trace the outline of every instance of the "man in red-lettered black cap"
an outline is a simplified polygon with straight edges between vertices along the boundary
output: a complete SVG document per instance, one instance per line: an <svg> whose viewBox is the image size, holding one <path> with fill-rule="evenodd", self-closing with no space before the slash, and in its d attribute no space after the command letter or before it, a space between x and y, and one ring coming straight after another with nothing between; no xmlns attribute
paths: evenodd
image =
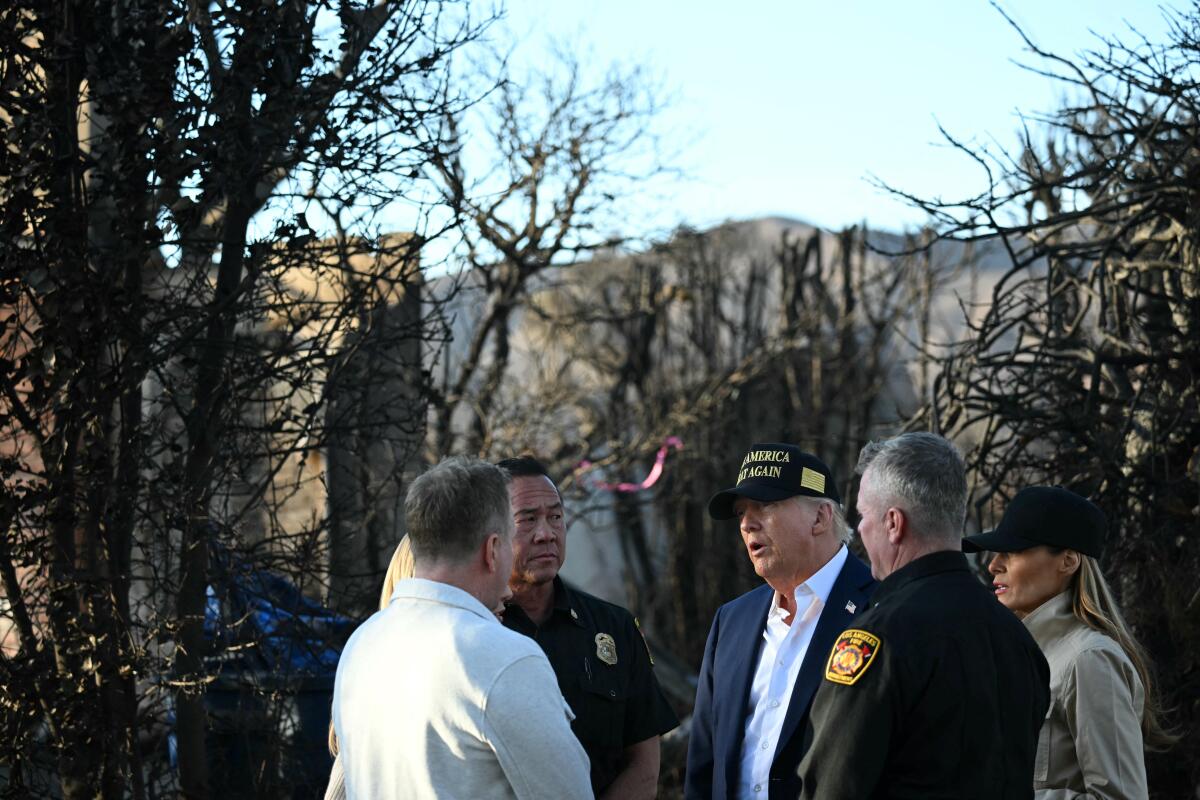
<svg viewBox="0 0 1200 800"><path fill-rule="evenodd" d="M849 536L834 475L823 461L789 443L753 444L741 462L735 487L717 493L708 504L711 517L720 520L736 518L751 564L766 584L721 607L715 616L706 645L694 709L685 781L687 800L795 796L798 791L796 769L802 754L803 725L834 640L866 607L875 583L868 568L845 547Z"/></svg>

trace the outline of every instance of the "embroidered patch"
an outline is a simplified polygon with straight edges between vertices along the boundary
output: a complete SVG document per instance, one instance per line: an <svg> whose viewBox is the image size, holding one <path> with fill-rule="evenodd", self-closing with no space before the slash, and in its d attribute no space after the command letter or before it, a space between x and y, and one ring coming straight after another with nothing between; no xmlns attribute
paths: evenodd
<svg viewBox="0 0 1200 800"><path fill-rule="evenodd" d="M595 636L596 648L596 654L599 659L610 666L616 665L618 661L615 642L612 636L606 633L599 633Z"/></svg>
<svg viewBox="0 0 1200 800"><path fill-rule="evenodd" d="M825 491L826 480L824 475L808 467L803 467L802 470L800 484L802 487L810 489L823 494Z"/></svg>
<svg viewBox="0 0 1200 800"><path fill-rule="evenodd" d="M825 680L845 685L853 685L865 672L876 658L881 644L880 640L868 632L856 629L848 629L840 635L831 652L825 674Z"/></svg>

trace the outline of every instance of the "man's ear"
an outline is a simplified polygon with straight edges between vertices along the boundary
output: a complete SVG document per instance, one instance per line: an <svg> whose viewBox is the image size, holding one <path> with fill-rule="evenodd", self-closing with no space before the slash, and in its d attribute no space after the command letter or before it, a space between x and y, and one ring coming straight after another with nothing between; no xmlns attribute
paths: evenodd
<svg viewBox="0 0 1200 800"><path fill-rule="evenodd" d="M499 549L502 543L499 535L493 532L485 541L483 548L483 557L484 565L489 573L493 573L498 570L499 560Z"/></svg>
<svg viewBox="0 0 1200 800"><path fill-rule="evenodd" d="M907 519L904 513L901 509L894 507L889 507L885 513L884 520L885 529L887 534L888 540L892 545L899 545L907 535Z"/></svg>
<svg viewBox="0 0 1200 800"><path fill-rule="evenodd" d="M814 523L813 536L821 535L831 530L832 514L831 506L827 503L822 502L817 507L817 515Z"/></svg>

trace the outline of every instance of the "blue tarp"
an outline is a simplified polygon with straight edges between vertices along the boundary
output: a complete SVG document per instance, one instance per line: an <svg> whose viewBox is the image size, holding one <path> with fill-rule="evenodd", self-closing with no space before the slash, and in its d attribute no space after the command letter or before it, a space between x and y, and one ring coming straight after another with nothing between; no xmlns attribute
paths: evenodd
<svg viewBox="0 0 1200 800"><path fill-rule="evenodd" d="M262 673L299 678L326 678L332 681L342 646L354 627L353 622L306 597L286 578L262 569L254 569L219 545L213 545L204 627L213 657L220 660L220 675L230 677L239 672Z"/></svg>
<svg viewBox="0 0 1200 800"><path fill-rule="evenodd" d="M357 623L306 597L287 578L263 569L256 569L218 544L211 547L204 630L209 646L208 666L215 679L204 692L208 719L207 743L213 792L226 798L270 796L302 798L322 796L331 761L326 746L333 683L340 650ZM177 765L173 730L168 739L171 764Z"/></svg>

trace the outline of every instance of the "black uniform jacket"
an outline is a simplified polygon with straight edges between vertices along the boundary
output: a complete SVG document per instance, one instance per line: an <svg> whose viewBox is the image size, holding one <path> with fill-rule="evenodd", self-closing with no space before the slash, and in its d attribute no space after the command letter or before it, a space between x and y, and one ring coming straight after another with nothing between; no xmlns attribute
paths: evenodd
<svg viewBox="0 0 1200 800"><path fill-rule="evenodd" d="M555 601L551 616L539 628L516 604L506 607L503 625L536 640L550 660L563 695L576 717L571 727L590 758L593 790L598 796L620 773L625 747L664 733L678 726L678 721L655 679L648 649L632 615L621 607L570 587L557 576L554 581Z"/></svg>
<svg viewBox="0 0 1200 800"><path fill-rule="evenodd" d="M974 800L1032 797L1032 778L1038 733L1049 705L1049 672L1046 660L1022 623L972 574L962 553L945 551L918 558L886 578L873 595L872 608L834 643L810 714L810 744L797 770L802 782L801 797L824 800L879 798L970 798Z"/></svg>

